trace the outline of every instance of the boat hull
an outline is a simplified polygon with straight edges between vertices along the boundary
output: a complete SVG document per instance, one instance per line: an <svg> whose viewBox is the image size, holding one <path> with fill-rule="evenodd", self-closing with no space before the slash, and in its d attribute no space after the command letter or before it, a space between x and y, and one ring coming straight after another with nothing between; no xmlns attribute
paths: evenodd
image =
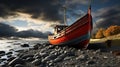
<svg viewBox="0 0 120 67"><path fill-rule="evenodd" d="M63 31L59 33L58 32L58 36L53 35L49 35L48 37L49 41L52 45L68 45L72 46L75 45L76 47L76 45L81 48L87 48L88 44L89 44L90 36L92 28L92 22L91 18L93 18L88 14L86 15L80 19L70 26Z"/></svg>

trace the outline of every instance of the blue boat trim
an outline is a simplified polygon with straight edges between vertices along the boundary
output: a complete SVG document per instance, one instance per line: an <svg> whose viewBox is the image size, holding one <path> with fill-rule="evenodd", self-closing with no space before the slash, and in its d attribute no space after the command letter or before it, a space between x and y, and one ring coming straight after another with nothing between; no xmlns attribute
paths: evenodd
<svg viewBox="0 0 120 67"><path fill-rule="evenodd" d="M90 32L88 32L88 33L82 36L77 38L63 43L57 44L58 45L66 45L67 44L68 45L77 44L85 40L91 39L90 38Z"/></svg>

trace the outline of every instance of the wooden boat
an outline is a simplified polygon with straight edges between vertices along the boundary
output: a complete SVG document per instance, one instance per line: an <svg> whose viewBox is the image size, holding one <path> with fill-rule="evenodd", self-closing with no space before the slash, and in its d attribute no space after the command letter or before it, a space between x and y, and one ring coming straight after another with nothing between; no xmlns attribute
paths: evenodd
<svg viewBox="0 0 120 67"><path fill-rule="evenodd" d="M83 16L83 17L79 19L71 25L70 26L64 25L56 25L54 28L54 34L50 35L48 35L48 39L51 44L54 45L69 45L76 46L80 48L87 48L87 47L89 43L91 33L92 29L92 20L91 11L91 7L89 7L88 10L87 14Z"/></svg>

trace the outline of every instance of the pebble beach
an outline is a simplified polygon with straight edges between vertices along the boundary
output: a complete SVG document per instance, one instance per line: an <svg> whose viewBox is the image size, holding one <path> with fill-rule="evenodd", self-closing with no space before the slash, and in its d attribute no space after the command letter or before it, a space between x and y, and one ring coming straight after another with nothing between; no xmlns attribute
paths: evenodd
<svg viewBox="0 0 120 67"><path fill-rule="evenodd" d="M102 49L100 48L95 49L90 47L92 46L88 46L88 49L80 49L72 47L66 46L54 46L50 44L47 42L44 43L34 43L36 44L32 46L31 48L29 44L22 43L24 44L20 45L22 48L27 47L28 47L28 49L24 49L15 51L15 50L6 52L4 51L0 51L0 67L120 67L120 54L118 50L118 52L116 51L117 52L110 51L105 48ZM8 58L3 58L2 56L6 56ZM13 45L15 43L14 41Z"/></svg>

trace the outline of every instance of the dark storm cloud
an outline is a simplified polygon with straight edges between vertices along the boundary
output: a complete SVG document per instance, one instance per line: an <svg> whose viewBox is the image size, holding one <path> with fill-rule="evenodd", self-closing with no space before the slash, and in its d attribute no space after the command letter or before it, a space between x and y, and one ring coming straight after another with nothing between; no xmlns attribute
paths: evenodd
<svg viewBox="0 0 120 67"><path fill-rule="evenodd" d="M65 5L71 7L69 8L73 8L73 10L75 10L74 7L75 9L78 5L82 4L86 4L89 2L86 0L0 0L0 17L2 17L6 18L10 16L11 15L13 16L17 14L16 12L26 13L31 15L31 18L40 19L47 21L55 21L64 22L62 21L63 19L63 14L60 13L63 12L62 6L63 7Z"/></svg>
<svg viewBox="0 0 120 67"><path fill-rule="evenodd" d="M61 9L62 5L59 1L58 3L59 0L0 0L0 16L5 18L9 16L10 15L16 15L16 12L20 12L25 13L32 15L31 17L33 18L37 18L42 17L43 20L50 21L60 21L61 19L61 15L59 13L59 9Z"/></svg>
<svg viewBox="0 0 120 67"><path fill-rule="evenodd" d="M98 20L102 19L101 21L95 22L97 23L97 27L101 27L105 28L110 26L113 25L120 25L120 8L119 10L120 6L112 6L114 7L109 7L100 9L100 10L95 13L95 18L98 18Z"/></svg>
<svg viewBox="0 0 120 67"><path fill-rule="evenodd" d="M35 30L29 29L31 30L19 31L18 33L17 29L9 25L2 23L0 23L0 37L17 37L26 38L30 37L43 38L47 38L48 34L50 34L50 32L45 32L45 33Z"/></svg>

